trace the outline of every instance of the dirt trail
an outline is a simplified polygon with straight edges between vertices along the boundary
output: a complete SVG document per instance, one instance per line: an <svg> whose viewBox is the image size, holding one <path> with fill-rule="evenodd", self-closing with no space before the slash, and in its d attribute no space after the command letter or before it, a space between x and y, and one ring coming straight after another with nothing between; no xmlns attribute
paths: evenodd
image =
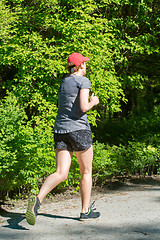
<svg viewBox="0 0 160 240"><path fill-rule="evenodd" d="M91 200L96 200L96 207L101 213L101 217L96 220L85 222L80 222L78 218L80 210L80 195L73 195L69 198L63 198L55 200L49 203L47 202L42 205L38 215L36 225L32 226L28 225L25 218L26 201L24 204L20 204L13 209L5 210L1 212L2 214L0 218L0 240L8 240L12 239L29 240L33 239L38 240L61 240L65 239L70 240L90 239L99 240L103 239L108 240L160 240L160 181L152 181L150 182L135 184L137 183L127 183L115 190L107 190L102 192L94 191L93 192Z"/></svg>

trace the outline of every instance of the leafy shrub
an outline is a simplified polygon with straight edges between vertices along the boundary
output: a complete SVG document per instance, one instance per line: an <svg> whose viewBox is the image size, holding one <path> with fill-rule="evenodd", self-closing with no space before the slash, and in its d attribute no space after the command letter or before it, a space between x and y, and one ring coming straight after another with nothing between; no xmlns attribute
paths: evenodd
<svg viewBox="0 0 160 240"><path fill-rule="evenodd" d="M132 165L133 164L131 173L139 173L139 174L144 176L147 175L152 175L153 173L157 173L160 163L159 159L160 155L160 149L151 145L148 145L144 143L135 142L137 143L131 142L133 143L129 143L127 150L128 150L128 155L131 160ZM131 155L132 153L132 157Z"/></svg>
<svg viewBox="0 0 160 240"><path fill-rule="evenodd" d="M106 181L119 173L119 171L117 167L117 161L115 157L113 160L112 155L112 148L96 141L93 146L94 153L93 158L93 183L96 184L104 185Z"/></svg>
<svg viewBox="0 0 160 240"><path fill-rule="evenodd" d="M24 192L27 185L34 191L37 189L38 182L40 178L47 174L50 174L55 168L55 160L54 144L52 128L48 126L45 127L41 124L33 129L31 125L26 123L26 115L24 109L20 107L16 98L13 94L9 94L1 104L0 107L0 191L4 193L9 192L15 189L20 188L24 188Z"/></svg>
<svg viewBox="0 0 160 240"><path fill-rule="evenodd" d="M114 145L112 147L103 145L105 144L96 142L94 145L94 150L93 173L93 180L95 184L100 184L101 186L105 184L106 180L110 179L113 177L130 176L134 174L139 174L144 176L147 175L151 175L155 173L159 172L160 166L160 150L159 146L155 147L154 146L139 142L129 142L127 146L121 145L118 146Z"/></svg>

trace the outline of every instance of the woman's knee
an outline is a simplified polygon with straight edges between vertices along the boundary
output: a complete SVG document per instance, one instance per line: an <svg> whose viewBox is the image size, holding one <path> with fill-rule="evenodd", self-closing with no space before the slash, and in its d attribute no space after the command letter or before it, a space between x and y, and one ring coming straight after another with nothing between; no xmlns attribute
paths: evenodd
<svg viewBox="0 0 160 240"><path fill-rule="evenodd" d="M81 175L92 175L92 168L84 168L86 169L81 169Z"/></svg>
<svg viewBox="0 0 160 240"><path fill-rule="evenodd" d="M68 172L61 172L57 171L57 173L59 177L60 181L63 181L67 179L68 177Z"/></svg>

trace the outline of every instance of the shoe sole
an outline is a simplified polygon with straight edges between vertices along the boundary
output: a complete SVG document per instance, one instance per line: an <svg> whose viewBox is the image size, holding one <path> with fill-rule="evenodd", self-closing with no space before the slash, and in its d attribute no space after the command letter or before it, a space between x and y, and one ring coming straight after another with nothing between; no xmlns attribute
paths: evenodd
<svg viewBox="0 0 160 240"><path fill-rule="evenodd" d="M98 219L99 217L95 218L91 218L83 219L78 219L81 221L89 221Z"/></svg>
<svg viewBox="0 0 160 240"><path fill-rule="evenodd" d="M28 201L28 207L26 213L26 219L28 223L28 224L33 225L35 225L36 219L35 213L34 212L34 208L36 204L36 196L31 196Z"/></svg>

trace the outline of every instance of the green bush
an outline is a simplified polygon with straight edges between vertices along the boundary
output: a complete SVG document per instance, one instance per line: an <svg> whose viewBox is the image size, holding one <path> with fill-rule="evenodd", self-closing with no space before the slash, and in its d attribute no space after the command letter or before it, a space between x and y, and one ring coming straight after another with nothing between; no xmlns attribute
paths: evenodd
<svg viewBox="0 0 160 240"><path fill-rule="evenodd" d="M112 155L112 148L96 141L93 146L94 155L93 156L93 184L103 185L105 184L106 180L110 179L118 174L119 174L119 170L117 167L117 161L115 157L113 160Z"/></svg>
<svg viewBox="0 0 160 240"><path fill-rule="evenodd" d="M17 101L16 97L12 94L9 94L1 104L0 107L0 191L4 193L6 192L10 192L18 188L22 188L23 193L28 186L33 191L39 190L37 188L39 179L45 175L50 174L55 168L55 158L54 145L53 132L51 127L47 126L44 127L44 123L40 124L33 129L33 128L30 124L26 124L26 114L23 108L21 108Z"/></svg>
<svg viewBox="0 0 160 240"><path fill-rule="evenodd" d="M146 175L151 175L158 172L159 167L160 163L159 159L160 155L159 147L154 147L154 146L143 143L141 143L135 142L137 143L131 142L133 143L129 143L129 145L127 149L128 151L128 155L131 160L132 165L133 164L131 173L133 174L138 173L141 175L145 176Z"/></svg>
<svg viewBox="0 0 160 240"><path fill-rule="evenodd" d="M93 172L93 183L103 186L107 182L105 181L114 177L126 177L137 174L144 176L159 173L160 167L160 150L159 146L155 147L155 146L139 142L129 142L127 146L121 145L118 146L114 145L112 147L103 145L105 144L96 142L94 145L94 149Z"/></svg>
<svg viewBox="0 0 160 240"><path fill-rule="evenodd" d="M138 115L133 115L127 119L116 119L106 120L102 126L98 126L95 131L97 139L108 144L110 144L112 153L111 154L111 159L116 161L117 167L120 171L120 174L133 174L137 173L143 175L157 173L159 172L160 156L159 158L160 130L160 115L159 106L156 106L154 111L150 112L142 113Z"/></svg>

